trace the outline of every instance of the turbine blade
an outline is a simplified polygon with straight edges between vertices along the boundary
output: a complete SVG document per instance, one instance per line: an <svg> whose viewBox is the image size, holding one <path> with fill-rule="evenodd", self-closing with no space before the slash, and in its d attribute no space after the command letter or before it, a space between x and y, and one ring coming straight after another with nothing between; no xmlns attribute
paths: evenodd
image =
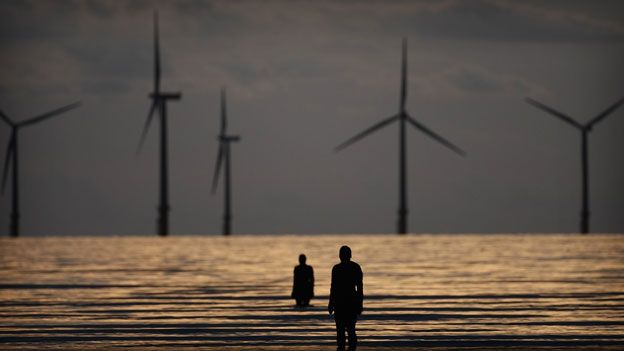
<svg viewBox="0 0 624 351"><path fill-rule="evenodd" d="M401 81L400 104L400 110L405 111L406 100L407 90L407 42L404 37L402 44L402 58L401 77Z"/></svg>
<svg viewBox="0 0 624 351"><path fill-rule="evenodd" d="M159 34L158 17L158 13L156 10L154 13L154 93L157 94L160 92L160 83L161 69L160 57Z"/></svg>
<svg viewBox="0 0 624 351"><path fill-rule="evenodd" d="M13 130L8 144L5 159L3 171L2 184L2 194L4 194L5 189L8 176L9 168L14 156L15 142L15 130Z"/></svg>
<svg viewBox="0 0 624 351"><path fill-rule="evenodd" d="M558 111L530 98L525 98L525 101L530 104L554 116L559 118L577 128L582 129L585 127L583 126L570 117Z"/></svg>
<svg viewBox="0 0 624 351"><path fill-rule="evenodd" d="M48 112L16 124L20 127L31 125L42 121L78 107L81 105L81 102L76 102L71 104L70 104L54 110Z"/></svg>
<svg viewBox="0 0 624 351"><path fill-rule="evenodd" d="M383 120L368 128L360 133L356 135L339 145L333 150L338 151L343 149L377 130L378 130L393 122L400 117L396 115Z"/></svg>
<svg viewBox="0 0 624 351"><path fill-rule="evenodd" d="M225 135L226 134L227 124L227 114L226 97L226 93L225 88L222 88L221 93L221 135Z"/></svg>
<svg viewBox="0 0 624 351"><path fill-rule="evenodd" d="M458 154L465 157L466 153L458 147L434 132L419 122L414 119L410 116L407 116L407 121L413 125L414 127L430 137Z"/></svg>
<svg viewBox="0 0 624 351"><path fill-rule="evenodd" d="M154 99L150 109L145 123L137 149L136 154L138 154L142 148L144 142L148 131L152 121L154 113L159 104L157 99Z"/></svg>
<svg viewBox="0 0 624 351"><path fill-rule="evenodd" d="M600 121L606 117L614 111L620 106L624 103L624 97L623 97L615 103L601 113L593 119L588 123L588 127L591 128L592 126Z"/></svg>
<svg viewBox="0 0 624 351"><path fill-rule="evenodd" d="M1 117L5 122L11 126L15 125L13 123L9 118L4 112L0 110L0 119Z"/></svg>
<svg viewBox="0 0 624 351"><path fill-rule="evenodd" d="M220 171L222 160L223 162L224 145L221 141L220 143L218 153L216 161L212 184L212 194L215 194L216 192L217 187L219 178Z"/></svg>

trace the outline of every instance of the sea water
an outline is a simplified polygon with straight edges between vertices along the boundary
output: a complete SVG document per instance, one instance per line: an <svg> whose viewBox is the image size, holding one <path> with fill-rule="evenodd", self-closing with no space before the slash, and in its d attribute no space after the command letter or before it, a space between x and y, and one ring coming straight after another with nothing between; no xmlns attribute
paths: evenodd
<svg viewBox="0 0 624 351"><path fill-rule="evenodd" d="M0 348L41 350L129 349L212 350L231 349L335 350L335 328L327 310L331 267L338 262L338 247L349 244L364 273L364 311L357 324L361 350L392 349L471 348L624 349L624 235L380 235L285 235L133 237L59 237L0 239ZM293 269L300 253L305 253L315 272L315 296L309 309L297 309L290 297Z"/></svg>

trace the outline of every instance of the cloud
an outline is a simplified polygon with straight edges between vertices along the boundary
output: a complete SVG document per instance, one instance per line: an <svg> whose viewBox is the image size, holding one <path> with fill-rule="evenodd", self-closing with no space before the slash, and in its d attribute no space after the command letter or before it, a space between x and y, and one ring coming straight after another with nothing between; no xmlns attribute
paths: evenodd
<svg viewBox="0 0 624 351"><path fill-rule="evenodd" d="M553 10L541 6L509 1L454 1L434 11L423 11L419 8L412 9L407 5L404 14L393 14L394 19L388 18L391 27L398 29L409 28L421 34L421 36L467 40L518 42L597 42L624 41L624 25L588 15L563 9Z"/></svg>
<svg viewBox="0 0 624 351"><path fill-rule="evenodd" d="M545 90L526 79L474 62L462 63L435 48L453 48L455 41L480 42L479 51L498 43L560 41L571 42L623 40L622 24L604 19L587 4L570 9L546 7L538 2L490 1L394 1L389 3L365 1L340 2L336 1L311 2L150 1L67 1L5 1L0 7L9 16L0 25L1 72L0 92L4 95L14 91L44 92L58 90L76 94L125 94L138 87L150 88L152 76L152 9L159 8L165 85L189 91L204 88L205 83L197 78L229 87L234 93L247 98L262 96L299 87L321 87L327 78L344 87L396 89L396 82L386 78L399 72L393 61L382 61L397 56L388 54L389 40L407 36L420 50L417 57L444 62L422 74L423 68L412 78L417 91L430 97L474 93L501 93L540 94ZM419 47L422 37L435 40ZM432 51L423 52L422 47L434 47ZM588 8L587 14L578 11L584 6Z"/></svg>
<svg viewBox="0 0 624 351"><path fill-rule="evenodd" d="M544 91L544 88L538 86L522 78L507 74L496 74L481 67L469 66L454 66L442 74L443 79L456 89L468 93L509 93L522 95L533 94L538 94Z"/></svg>
<svg viewBox="0 0 624 351"><path fill-rule="evenodd" d="M321 38L325 33L342 32L364 36L378 31L394 32L400 37L404 33L415 31L424 37L495 41L599 41L624 41L624 25L622 21L606 17L602 8L620 6L594 2L565 2L553 7L553 2L544 2L476 0L472 1L447 0L443 1L321 1L317 2L261 1L207 1L191 0L169 1L146 0L118 1L93 0L87 1L65 0L50 1L6 0L0 4L0 8L5 15L0 27L0 37L3 41L21 39L42 38L57 35L69 35L93 19L108 20L115 18L149 14L153 10L158 10L166 16L173 17L180 27L201 30L203 35L241 34L252 30L284 35L292 34L292 30L316 30ZM284 27L289 28L290 33L282 31ZM39 25L33 26L35 20Z"/></svg>
<svg viewBox="0 0 624 351"><path fill-rule="evenodd" d="M503 81L485 71L471 67L458 67L446 73L446 78L455 86L462 90L476 92L490 92L503 90L505 86Z"/></svg>

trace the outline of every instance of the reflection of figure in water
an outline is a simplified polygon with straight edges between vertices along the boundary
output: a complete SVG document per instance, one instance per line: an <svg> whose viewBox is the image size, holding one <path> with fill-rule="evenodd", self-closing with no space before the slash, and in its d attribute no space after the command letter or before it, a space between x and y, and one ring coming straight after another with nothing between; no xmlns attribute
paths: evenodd
<svg viewBox="0 0 624 351"><path fill-rule="evenodd" d="M297 306L304 307L308 306L310 300L314 295L314 274L312 266L306 265L306 256L302 253L299 257L299 265L294 267L293 288L291 297L295 299Z"/></svg>
<svg viewBox="0 0 624 351"><path fill-rule="evenodd" d="M335 321L336 325L338 350L345 350L345 330L347 331L349 340L349 350L355 351L357 344L357 338L355 330L355 326L358 315L362 314L363 304L363 276L362 271L359 265L351 260L351 249L347 246L342 246L339 251L339 255L341 262L333 267L332 272L331 286L328 310L331 315L335 311Z"/></svg>

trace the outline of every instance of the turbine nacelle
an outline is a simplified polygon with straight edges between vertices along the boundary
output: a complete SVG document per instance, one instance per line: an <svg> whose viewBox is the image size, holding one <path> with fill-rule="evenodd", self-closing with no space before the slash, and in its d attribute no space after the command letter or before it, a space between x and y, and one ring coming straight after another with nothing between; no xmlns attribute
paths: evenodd
<svg viewBox="0 0 624 351"><path fill-rule="evenodd" d="M180 100L182 96L181 92L161 92L159 93L151 93L150 92L149 97L153 99L172 100Z"/></svg>
<svg viewBox="0 0 624 351"><path fill-rule="evenodd" d="M232 136L224 135L220 135L216 138L221 142L227 142L225 143L232 142L237 142L241 140L240 136Z"/></svg>

